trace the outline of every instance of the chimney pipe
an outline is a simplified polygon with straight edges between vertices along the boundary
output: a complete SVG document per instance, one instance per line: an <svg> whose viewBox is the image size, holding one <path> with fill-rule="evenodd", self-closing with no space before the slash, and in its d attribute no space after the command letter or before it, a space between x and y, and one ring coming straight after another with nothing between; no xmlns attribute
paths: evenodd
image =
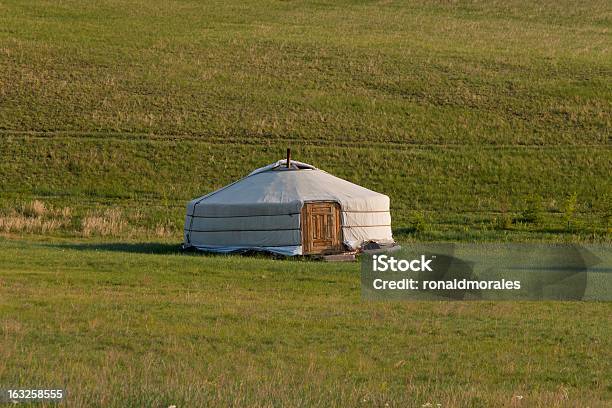
<svg viewBox="0 0 612 408"><path fill-rule="evenodd" d="M289 148L287 148L287 153L286 166L289 170L290 167L291 155L291 149Z"/></svg>

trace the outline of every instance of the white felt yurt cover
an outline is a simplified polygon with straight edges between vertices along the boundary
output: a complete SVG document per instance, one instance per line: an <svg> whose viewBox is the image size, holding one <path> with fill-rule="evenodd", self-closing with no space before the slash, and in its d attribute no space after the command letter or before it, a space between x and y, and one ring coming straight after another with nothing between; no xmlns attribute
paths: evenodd
<svg viewBox="0 0 612 408"><path fill-rule="evenodd" d="M388 197L334 176L313 166L292 160L290 168L286 168L286 161L282 160L251 172L248 176L218 190L188 202L184 231L184 246L215 252L231 252L245 250L260 250L286 255L302 255L301 212L304 203L314 201L332 201L340 204L343 242L348 249L357 249L365 242L393 243Z"/></svg>

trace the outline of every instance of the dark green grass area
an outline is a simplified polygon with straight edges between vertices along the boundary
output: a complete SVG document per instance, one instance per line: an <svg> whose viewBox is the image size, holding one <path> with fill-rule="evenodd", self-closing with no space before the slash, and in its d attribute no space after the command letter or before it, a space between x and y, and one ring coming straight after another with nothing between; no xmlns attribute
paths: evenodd
<svg viewBox="0 0 612 408"><path fill-rule="evenodd" d="M428 403L446 406L511 406L520 395L529 406L603 406L610 398L610 305L605 303L534 302L361 302L358 265L289 260L282 261L256 257L182 255L176 252L176 245L163 242L145 244L80 241L66 244L1 240L0 245L0 378L5 386L53 384L67 388L69 406L204 406L208 405L289 406L421 406Z"/></svg>
<svg viewBox="0 0 612 408"><path fill-rule="evenodd" d="M252 169L283 157L284 146L292 145L295 159L313 163L335 175L391 196L394 232L400 239L451 240L565 240L592 241L609 240L612 193L609 177L612 169L612 155L609 147L565 146L414 146L398 145L370 147L303 142L256 144L228 141L224 144L194 139L119 137L54 135L45 137L7 136L0 146L0 181L3 193L0 203L5 212L34 197L54 206L69 206L75 211L76 220L64 229L78 229L78 219L92 209L120 207L130 226L148 228L163 225L174 231L175 239L180 239L186 202L244 176ZM576 195L575 212L568 212L567 203L572 194Z"/></svg>

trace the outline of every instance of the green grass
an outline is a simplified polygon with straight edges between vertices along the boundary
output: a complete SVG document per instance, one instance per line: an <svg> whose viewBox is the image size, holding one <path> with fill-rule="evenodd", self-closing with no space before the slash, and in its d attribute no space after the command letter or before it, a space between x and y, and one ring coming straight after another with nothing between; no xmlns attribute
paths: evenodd
<svg viewBox="0 0 612 408"><path fill-rule="evenodd" d="M294 156L304 161L313 163L339 176L390 195L394 232L398 238L424 240L489 240L610 241L610 222L612 195L609 181L611 152L607 147L553 146L530 148L519 146L419 146L375 147L339 146L328 143L309 145L295 143ZM56 207L68 206L74 209L77 221L64 230L63 234L73 234L79 218L96 208L120 207L132 229L150 229L160 225L168 226L174 237L180 241L186 203L191 199L229 183L245 175L248 170L276 160L280 155L279 146L264 146L238 142L222 144L195 139L173 139L90 136L86 137L56 135L47 137L9 136L0 147L0 155L6 159L0 163L0 179L4 188L0 206L6 213L31 198L37 198ZM564 215L565 205L572 193L576 194L576 213L571 215L570 229ZM541 203L537 219L522 216L535 195ZM425 214L426 231L414 231L418 212ZM508 216L513 222L506 226L498 221Z"/></svg>
<svg viewBox="0 0 612 408"><path fill-rule="evenodd" d="M231 2L142 2L129 7L112 0L89 5L67 1L57 4L5 1L0 19L1 80L4 101L0 114L0 128L12 131L71 131L134 132L211 137L237 137L266 140L278 138L341 140L357 143L372 142L479 144L607 144L610 133L610 41L611 9L606 1L590 1L578 6L572 2L545 1L537 4L515 1L457 3L349 1L331 2L273 1Z"/></svg>
<svg viewBox="0 0 612 408"><path fill-rule="evenodd" d="M509 406L518 394L526 406L604 406L612 396L610 386L610 305L606 303L562 302L361 302L358 265L298 261L276 261L255 257L180 255L175 243L33 242L0 240L0 383L16 387L38 384L67 387L69 406L262 406L420 406L428 402L445 406Z"/></svg>

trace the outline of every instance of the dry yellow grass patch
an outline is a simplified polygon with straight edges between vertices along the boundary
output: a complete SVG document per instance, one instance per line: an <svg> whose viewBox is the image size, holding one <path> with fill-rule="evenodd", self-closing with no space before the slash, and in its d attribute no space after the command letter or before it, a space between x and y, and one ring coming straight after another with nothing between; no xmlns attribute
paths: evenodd
<svg viewBox="0 0 612 408"><path fill-rule="evenodd" d="M38 200L35 200L24 204L21 208L21 214L26 217L42 217L48 211L44 203Z"/></svg>
<svg viewBox="0 0 612 408"><path fill-rule="evenodd" d="M122 216L121 209L112 208L114 209L108 209L101 213L90 212L88 215L83 218L81 223L82 233L85 236L97 235L106 236L113 236L118 235L123 232L127 224L126 220Z"/></svg>
<svg viewBox="0 0 612 408"><path fill-rule="evenodd" d="M45 233L54 231L67 224L66 220L52 219L44 219L41 217L30 218L17 213L14 213L6 216L0 217L0 231L5 232Z"/></svg>
<svg viewBox="0 0 612 408"><path fill-rule="evenodd" d="M24 330L22 323L18 320L9 318L1 322L0 325L2 332L6 335L15 335L23 333L23 328Z"/></svg>
<svg viewBox="0 0 612 408"><path fill-rule="evenodd" d="M54 214L57 216L65 218L70 218L72 215L72 209L69 207L63 207L54 211Z"/></svg>
<svg viewBox="0 0 612 408"><path fill-rule="evenodd" d="M71 209L69 207L54 209L47 207L44 202L37 200L26 203L4 214L0 215L0 232L15 233L40 233L42 234L51 232L70 224Z"/></svg>
<svg viewBox="0 0 612 408"><path fill-rule="evenodd" d="M124 213L120 208L111 208L91 210L82 215L70 207L54 206L39 200L35 200L19 204L11 208L0 209L0 233L29 234L45 234L54 232L59 230L63 233L87 237L92 236L109 236L140 237L145 236L168 237L176 234L177 230L175 226L168 222L162 222L146 226L139 226L139 221L143 220L143 214L137 210L133 213L129 214Z"/></svg>
<svg viewBox="0 0 612 408"><path fill-rule="evenodd" d="M167 237L172 235L176 231L171 226L162 224L157 224L157 225L154 232L155 232L155 236L160 237Z"/></svg>

